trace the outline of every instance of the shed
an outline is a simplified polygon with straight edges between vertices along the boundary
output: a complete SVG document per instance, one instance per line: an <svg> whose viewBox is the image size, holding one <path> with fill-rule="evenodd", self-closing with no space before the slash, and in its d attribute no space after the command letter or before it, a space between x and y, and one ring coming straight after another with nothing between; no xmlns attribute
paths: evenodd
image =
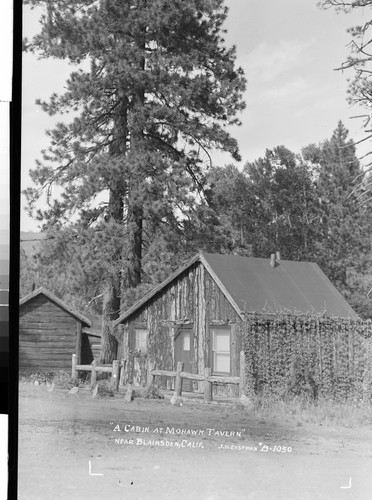
<svg viewBox="0 0 372 500"><path fill-rule="evenodd" d="M90 345L89 337L83 328L91 327L91 321L80 313L74 311L51 292L41 287L20 300L19 321L19 367L21 371L45 371L50 372L71 369L71 358L73 353L77 354L79 363L90 363L93 359L93 354Z"/></svg>
<svg viewBox="0 0 372 500"><path fill-rule="evenodd" d="M162 370L174 370L178 361L184 362L184 371L203 375L205 367L210 367L215 375L239 376L239 355L242 348L242 323L246 313L259 312L270 314L286 312L323 315L333 317L358 318L356 313L315 263L281 260L278 253L269 259L204 253L199 253L124 313L114 322L114 326L121 326L119 356L128 360L127 375L129 382L140 384L145 383L147 376L145 372L151 364ZM183 379L183 390L201 390L201 383Z"/></svg>

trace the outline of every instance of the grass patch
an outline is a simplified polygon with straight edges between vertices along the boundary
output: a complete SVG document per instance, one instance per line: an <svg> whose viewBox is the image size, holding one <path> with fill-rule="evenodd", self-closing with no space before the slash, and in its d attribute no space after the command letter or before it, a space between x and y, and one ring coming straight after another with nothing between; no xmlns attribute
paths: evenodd
<svg viewBox="0 0 372 500"><path fill-rule="evenodd" d="M278 399L270 399L256 396L253 400L254 407L253 411L256 416L261 419L269 419L290 420L295 421L297 425L307 423L316 424L326 426L357 427L366 426L370 427L372 424L372 406L370 405L356 403L352 401L346 401L342 403L326 400L319 400L315 402L300 398L294 398L285 402Z"/></svg>

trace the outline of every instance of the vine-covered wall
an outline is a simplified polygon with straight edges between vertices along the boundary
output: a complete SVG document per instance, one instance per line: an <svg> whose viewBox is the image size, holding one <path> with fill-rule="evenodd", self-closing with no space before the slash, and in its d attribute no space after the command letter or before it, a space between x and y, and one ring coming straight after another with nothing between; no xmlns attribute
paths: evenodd
<svg viewBox="0 0 372 500"><path fill-rule="evenodd" d="M352 399L356 402L370 402L372 398L372 323L367 321L288 314L278 314L274 316L258 314L249 314L243 323L243 346L246 356L246 394L259 394L271 396L287 397L306 394L313 399L324 397L340 400Z"/></svg>

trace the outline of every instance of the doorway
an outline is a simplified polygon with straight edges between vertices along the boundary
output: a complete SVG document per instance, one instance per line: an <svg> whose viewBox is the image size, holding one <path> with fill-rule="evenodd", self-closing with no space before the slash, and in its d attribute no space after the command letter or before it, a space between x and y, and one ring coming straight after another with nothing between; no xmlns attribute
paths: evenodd
<svg viewBox="0 0 372 500"><path fill-rule="evenodd" d="M183 362L184 366L183 371L185 372L192 373L192 363L194 352L194 336L192 327L183 325L176 331L174 341L175 339L175 370L178 362ZM193 392L193 380L183 378L182 381L182 391Z"/></svg>

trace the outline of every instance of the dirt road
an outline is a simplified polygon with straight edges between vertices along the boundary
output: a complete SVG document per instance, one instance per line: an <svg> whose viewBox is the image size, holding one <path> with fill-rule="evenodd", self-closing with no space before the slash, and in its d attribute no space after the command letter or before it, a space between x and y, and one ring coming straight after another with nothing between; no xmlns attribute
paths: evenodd
<svg viewBox="0 0 372 500"><path fill-rule="evenodd" d="M61 390L47 391L46 387L23 383L20 387L19 416L19 500L64 499L68 500L197 499L206 500L263 499L325 499L370 500L372 496L372 429L325 428L315 425L298 425L292 420L258 420L250 410L240 410L227 405L207 405L185 400L183 407L173 407L168 400L154 400L136 399L131 403L125 403L122 398L92 399L86 390L72 396Z"/></svg>

